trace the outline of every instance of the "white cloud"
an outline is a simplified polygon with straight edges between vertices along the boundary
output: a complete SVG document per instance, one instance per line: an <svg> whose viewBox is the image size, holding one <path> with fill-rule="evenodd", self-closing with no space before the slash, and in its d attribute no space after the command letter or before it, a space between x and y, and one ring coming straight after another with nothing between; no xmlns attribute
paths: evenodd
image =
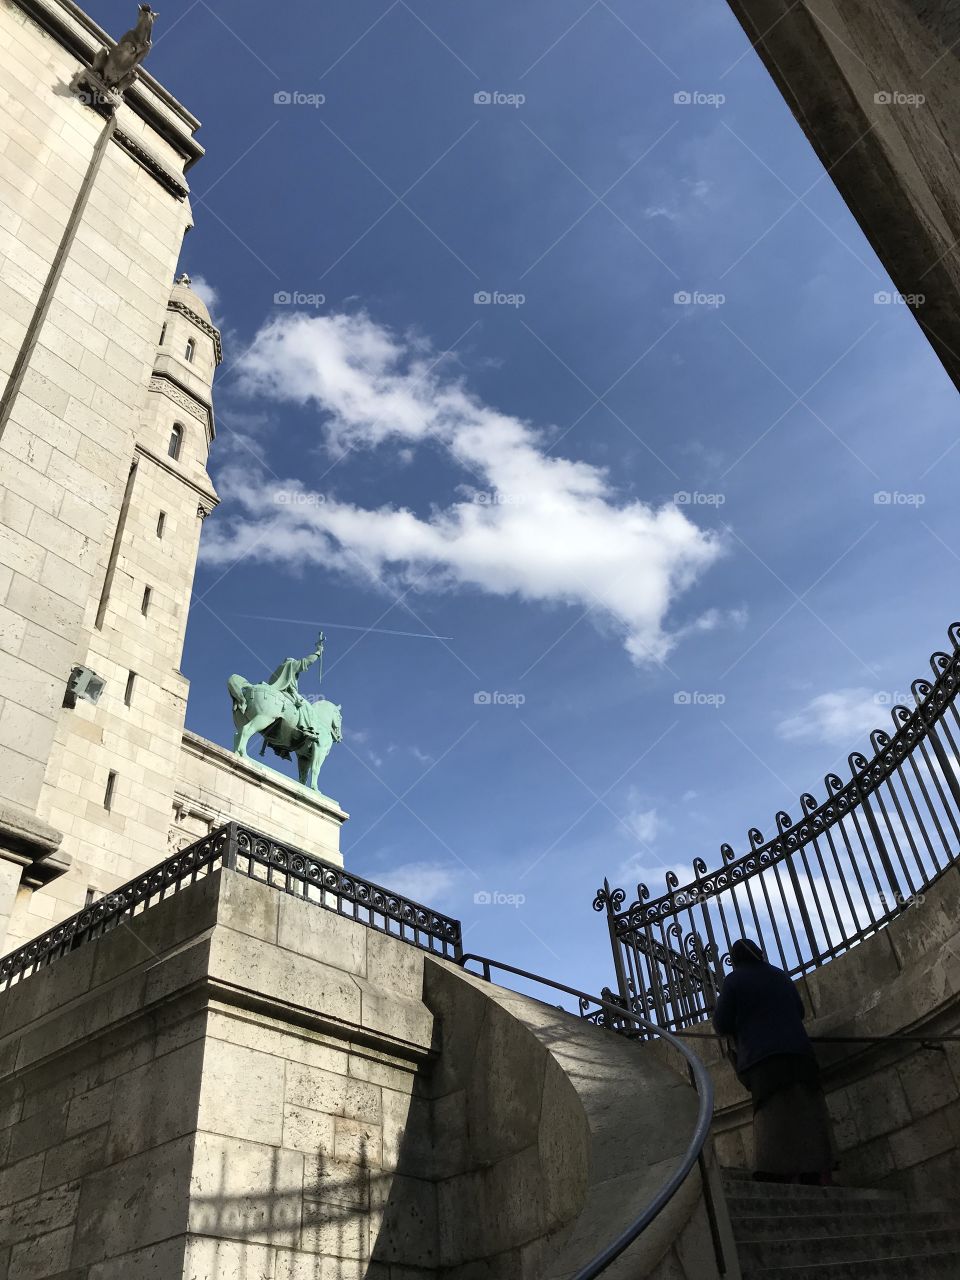
<svg viewBox="0 0 960 1280"><path fill-rule="evenodd" d="M694 874L690 865L675 863L659 862L648 853L639 853L620 865L617 874L617 883L625 885L635 885L642 883L648 886L652 898L656 898L666 893L666 875L671 871L677 876L681 887L694 880Z"/></svg>
<svg viewBox="0 0 960 1280"><path fill-rule="evenodd" d="M635 838L642 843L647 844L653 843L661 827L661 820L655 807L645 810L635 809L624 816L623 821Z"/></svg>
<svg viewBox="0 0 960 1280"><path fill-rule="evenodd" d="M699 529L672 501L658 507L619 496L602 468L547 453L544 434L529 424L481 402L464 385L447 359L434 356L422 341L398 337L362 314L273 318L259 332L244 362L242 381L249 394L316 407L322 414L323 438L332 449L389 448L391 465L417 445L438 446L472 475L474 488L422 517L400 506L369 510L326 493L311 495L301 482L279 483L251 472L248 461L220 473L218 484L240 512L232 523L221 521L203 541L206 562L228 562L243 554L292 567L315 564L401 588L415 581L436 590L471 588L497 595L592 610L592 618L615 629L635 662L661 659L678 639L666 620L672 605L722 553L718 535Z"/></svg>
<svg viewBox="0 0 960 1280"><path fill-rule="evenodd" d="M204 303L212 314L216 311L219 305L219 290L202 275L193 275L191 279L191 288Z"/></svg>
<svg viewBox="0 0 960 1280"><path fill-rule="evenodd" d="M819 695L810 700L798 713L781 721L777 727L778 734L787 741L803 741L830 744L848 744L851 750L856 746L857 740L868 735L873 729L887 726L889 719L875 692L866 688L845 688Z"/></svg>
<svg viewBox="0 0 960 1280"><path fill-rule="evenodd" d="M381 769L384 763L384 758L369 743L370 736L368 731L346 729L344 735L347 745L356 747L359 754L367 759L377 770Z"/></svg>
<svg viewBox="0 0 960 1280"><path fill-rule="evenodd" d="M690 220L691 208L699 204L707 204L713 189L713 184L705 179L695 179L683 178L677 186L677 191L669 202L646 206L643 211L645 218L650 219L661 217L673 223L683 223Z"/></svg>
<svg viewBox="0 0 960 1280"><path fill-rule="evenodd" d="M641 847L621 864L617 873L618 880L629 882L647 878L652 870L656 879L665 873L667 866L658 862L656 852L651 848L666 825L656 806L645 807L646 800L636 788L631 787L627 799L627 806L618 823L618 831L628 840L633 840Z"/></svg>
<svg viewBox="0 0 960 1280"><path fill-rule="evenodd" d="M457 885L462 874L457 868L444 864L424 861L406 863L391 869L385 879L386 886L395 893L436 909L447 900Z"/></svg>

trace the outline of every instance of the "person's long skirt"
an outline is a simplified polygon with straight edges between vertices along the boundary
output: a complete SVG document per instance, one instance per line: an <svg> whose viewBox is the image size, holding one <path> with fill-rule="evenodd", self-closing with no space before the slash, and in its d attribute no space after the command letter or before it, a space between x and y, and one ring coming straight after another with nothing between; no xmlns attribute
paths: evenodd
<svg viewBox="0 0 960 1280"><path fill-rule="evenodd" d="M741 1077L751 1092L754 1114L754 1167L758 1175L771 1175L782 1178L819 1178L830 1174L835 1165L835 1155L827 1104L820 1082L817 1061L810 1055L779 1055L765 1059L743 1072Z"/></svg>

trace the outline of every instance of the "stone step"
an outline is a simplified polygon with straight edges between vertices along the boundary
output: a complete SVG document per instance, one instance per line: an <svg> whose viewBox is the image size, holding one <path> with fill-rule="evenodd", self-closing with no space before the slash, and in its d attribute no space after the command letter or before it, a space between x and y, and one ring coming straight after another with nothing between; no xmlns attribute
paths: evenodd
<svg viewBox="0 0 960 1280"><path fill-rule="evenodd" d="M840 1200L826 1203L812 1199L799 1199L788 1202L778 1198L750 1197L733 1197L727 1196L727 1207L732 1218L755 1216L777 1217L782 1224L795 1221L799 1224L809 1216L825 1214L835 1214L844 1217L867 1214L874 1218L882 1218L888 1214L910 1211L904 1201L872 1199L851 1203Z"/></svg>
<svg viewBox="0 0 960 1280"><path fill-rule="evenodd" d="M854 1235L813 1236L796 1234L790 1229L791 1224L784 1224L784 1232L779 1240L750 1241L736 1234L743 1271L761 1273L793 1268L799 1265L825 1267L841 1263L862 1263L954 1253L960 1257L960 1230L956 1227L898 1233L877 1231Z"/></svg>
<svg viewBox="0 0 960 1280"><path fill-rule="evenodd" d="M837 1185L821 1186L792 1183L756 1182L748 1178L729 1178L725 1172L722 1179L727 1197L740 1199L753 1198L775 1199L785 1201L805 1200L827 1202L842 1200L846 1202L885 1200L890 1203L897 1202L902 1205L906 1203L906 1195L895 1190L855 1187Z"/></svg>
<svg viewBox="0 0 960 1280"><path fill-rule="evenodd" d="M842 1213L832 1209L806 1213L785 1222L780 1206L771 1213L755 1213L752 1201L743 1214L731 1213L731 1222L736 1238L746 1244L771 1240L783 1240L786 1232L794 1239L872 1234L878 1226L878 1213L862 1213L858 1204L856 1212ZM960 1219L956 1210L917 1210L902 1209L892 1212L885 1211L881 1216L884 1232L892 1234L953 1229Z"/></svg>
<svg viewBox="0 0 960 1280"><path fill-rule="evenodd" d="M776 1214L783 1220L825 1213L881 1215L907 1211L910 1207L905 1197L897 1193L843 1189L795 1188L795 1194L785 1194L781 1191L770 1192L764 1184L757 1184L756 1190L739 1187L725 1196L731 1215ZM929 1208L942 1208L937 1204Z"/></svg>
<svg viewBox="0 0 960 1280"><path fill-rule="evenodd" d="M849 1261L825 1265L820 1263L761 1269L744 1268L742 1274L743 1280L956 1280L960 1273L960 1251L919 1256L906 1256L861 1262Z"/></svg>

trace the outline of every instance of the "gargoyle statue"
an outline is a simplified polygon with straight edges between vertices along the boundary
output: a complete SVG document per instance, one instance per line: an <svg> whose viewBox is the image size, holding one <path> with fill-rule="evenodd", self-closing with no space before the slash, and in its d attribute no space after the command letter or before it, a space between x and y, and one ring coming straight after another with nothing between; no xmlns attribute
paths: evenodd
<svg viewBox="0 0 960 1280"><path fill-rule="evenodd" d="M102 48L95 57L90 68L109 89L122 94L134 81L139 67L151 49L153 25L158 15L149 4L140 4L138 21L135 27L122 36L112 49Z"/></svg>

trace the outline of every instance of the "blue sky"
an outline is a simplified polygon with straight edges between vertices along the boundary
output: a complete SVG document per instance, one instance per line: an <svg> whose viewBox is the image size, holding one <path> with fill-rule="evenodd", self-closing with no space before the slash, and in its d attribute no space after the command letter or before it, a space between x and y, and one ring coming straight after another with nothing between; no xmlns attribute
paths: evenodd
<svg viewBox="0 0 960 1280"><path fill-rule="evenodd" d="M440 0L289 0L269 13L248 0L215 7L202 1L163 8L149 69L201 118L208 156L191 174L195 220L182 265L203 283L225 335L212 470L224 501L206 525L183 666L192 683L187 726L222 744L232 741L225 679L234 670L254 679L328 630L325 693L343 705L346 739L324 765L320 785L352 814L342 839L348 867L461 916L470 948L595 989L610 979L605 930L590 901L602 877L662 892L664 870L717 861L723 840L744 852L748 826L772 833L775 810L790 809L889 718L883 702L909 688L955 616L957 395L880 265L723 1L650 2L547 0L444 3ZM129 4L90 2L94 17L117 35L129 24ZM513 900L479 905L482 891Z"/></svg>

